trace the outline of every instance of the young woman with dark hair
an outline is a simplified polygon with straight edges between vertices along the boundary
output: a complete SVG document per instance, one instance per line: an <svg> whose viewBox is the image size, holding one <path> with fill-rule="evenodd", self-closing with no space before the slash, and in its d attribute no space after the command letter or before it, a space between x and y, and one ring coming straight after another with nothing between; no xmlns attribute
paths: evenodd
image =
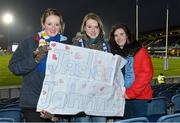
<svg viewBox="0 0 180 123"><path fill-rule="evenodd" d="M139 117L146 116L147 111L148 101L152 99L152 91L150 82L153 76L153 68L150 56L148 54L147 50L138 42L132 39L130 32L126 25L118 24L113 26L111 31L109 40L111 51L113 54L117 54L125 58L127 61L126 65L124 66L122 70L124 75L124 85L126 89L125 88L124 96L126 100L125 111L124 118L127 119L125 118Z"/></svg>

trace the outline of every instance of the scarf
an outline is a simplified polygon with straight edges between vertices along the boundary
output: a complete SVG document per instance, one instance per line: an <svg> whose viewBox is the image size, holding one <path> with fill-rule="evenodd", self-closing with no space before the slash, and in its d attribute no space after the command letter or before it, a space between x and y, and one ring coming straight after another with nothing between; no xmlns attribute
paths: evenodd
<svg viewBox="0 0 180 123"><path fill-rule="evenodd" d="M38 33L39 41L38 39L39 45L40 46L45 45L49 45L51 41L60 42L61 40L62 35L58 34L52 37L48 36L46 32L44 31L42 31ZM38 65L38 71L41 73L45 73L46 68L47 54L46 55L43 59L42 59Z"/></svg>
<svg viewBox="0 0 180 123"><path fill-rule="evenodd" d="M105 38L102 38L99 36L93 39L88 37L86 34L83 34L83 36L82 40L79 41L81 44L80 43L81 47L91 48L89 49L94 49L106 52L109 52L108 43L105 43L107 42L103 39Z"/></svg>
<svg viewBox="0 0 180 123"><path fill-rule="evenodd" d="M133 56L129 56L126 58L127 62L124 68L125 68L124 71L124 85L126 88L130 88L132 85L135 79L134 70L133 65L134 61L134 57Z"/></svg>

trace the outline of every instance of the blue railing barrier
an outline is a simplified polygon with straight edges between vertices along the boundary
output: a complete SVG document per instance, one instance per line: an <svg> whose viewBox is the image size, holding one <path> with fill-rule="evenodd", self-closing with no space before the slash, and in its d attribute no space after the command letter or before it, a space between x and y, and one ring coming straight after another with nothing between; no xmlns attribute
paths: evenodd
<svg viewBox="0 0 180 123"><path fill-rule="evenodd" d="M5 98L15 98L20 96L20 91L21 85L16 85L18 86L0 86L0 99Z"/></svg>
<svg viewBox="0 0 180 123"><path fill-rule="evenodd" d="M20 91L21 85L16 85L18 86L0 86L0 99L5 98L12 98L19 97L20 95ZM165 77L165 80L166 84L179 83L180 83L180 76L171 76L169 77ZM151 80L151 85L157 84L157 77L154 77L152 81Z"/></svg>

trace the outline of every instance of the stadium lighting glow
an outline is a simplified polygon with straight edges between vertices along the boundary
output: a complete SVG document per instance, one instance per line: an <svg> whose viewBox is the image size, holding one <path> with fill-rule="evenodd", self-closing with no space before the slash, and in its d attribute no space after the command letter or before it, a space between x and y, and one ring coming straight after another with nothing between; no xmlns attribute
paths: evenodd
<svg viewBox="0 0 180 123"><path fill-rule="evenodd" d="M2 19L3 23L5 23L7 26L7 46L9 46L9 26L13 21L13 15L10 13L6 13L3 15L3 19L2 17L3 21Z"/></svg>
<svg viewBox="0 0 180 123"><path fill-rule="evenodd" d="M7 24L9 24L13 22L13 18L12 14L8 13L4 14L3 18L3 22Z"/></svg>

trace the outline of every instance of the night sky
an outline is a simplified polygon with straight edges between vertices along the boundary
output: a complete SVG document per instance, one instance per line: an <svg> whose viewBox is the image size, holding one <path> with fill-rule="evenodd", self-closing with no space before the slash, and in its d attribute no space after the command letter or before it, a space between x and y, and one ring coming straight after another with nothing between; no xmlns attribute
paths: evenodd
<svg viewBox="0 0 180 123"><path fill-rule="evenodd" d="M6 35L9 34L9 41L14 42L20 42L25 39L41 30L40 18L44 10L48 8L55 8L59 10L62 14L66 25L64 34L71 40L72 37L75 36L76 32L80 31L80 27L82 22L83 17L89 12L94 12L98 14L102 19L105 29L106 34L106 38L108 37L110 29L113 24L120 23L126 24L130 29L133 34L135 31L135 18L136 0L0 0L0 20L1 18L0 25L0 40L6 40ZM166 22L166 8L168 2L169 12L169 26L180 26L180 14L179 16L180 8L180 0L139 0L139 32L149 31L159 29L165 28ZM9 12L13 14L14 18L14 22L10 25L5 25L2 21L2 16L4 12ZM4 38L1 37L4 35Z"/></svg>

